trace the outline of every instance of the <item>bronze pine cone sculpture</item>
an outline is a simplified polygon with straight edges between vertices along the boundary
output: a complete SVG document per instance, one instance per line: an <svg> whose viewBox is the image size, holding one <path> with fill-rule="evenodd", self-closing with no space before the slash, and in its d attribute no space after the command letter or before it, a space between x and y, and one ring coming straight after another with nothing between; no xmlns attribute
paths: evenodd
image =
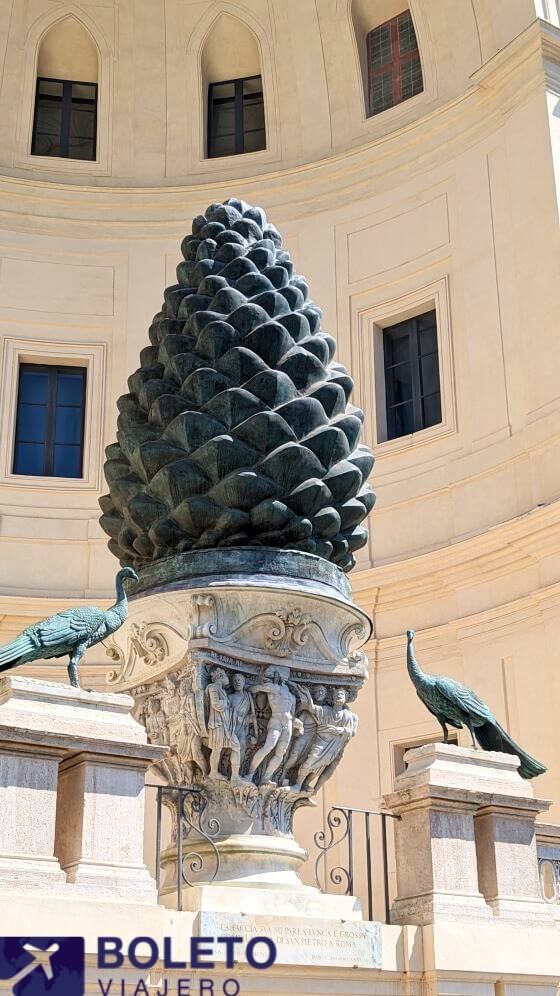
<svg viewBox="0 0 560 996"><path fill-rule="evenodd" d="M374 462L370 450L358 444L364 414L347 403L354 383L343 366L333 362L335 339L320 330L321 310L309 299L306 281L298 275L277 231L261 209L231 198L196 218L182 245L184 260L177 266L177 284L166 289L162 308L149 329L150 344L141 351L139 369L127 379L130 392L119 399L118 442L107 447L105 473L110 493L100 499L102 527L109 536L109 548L122 564L140 568L155 560L191 550L215 547L263 546L298 550L318 555L349 571L354 564L354 552L366 543L367 531L361 524L376 500L366 483Z"/></svg>

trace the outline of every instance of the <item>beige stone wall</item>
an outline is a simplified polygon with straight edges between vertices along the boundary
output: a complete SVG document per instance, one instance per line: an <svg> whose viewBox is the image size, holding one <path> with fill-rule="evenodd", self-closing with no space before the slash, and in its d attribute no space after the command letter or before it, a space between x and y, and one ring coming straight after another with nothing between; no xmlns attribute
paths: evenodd
<svg viewBox="0 0 560 996"><path fill-rule="evenodd" d="M371 679L358 704L362 729L325 792L324 807L334 803L374 808L391 787L399 744L417 742L439 732L405 677L404 629L418 629L418 656L428 671L442 671L474 685L515 738L550 766L538 793L560 800L560 768L555 747L560 686L556 649L560 638L560 336L559 152L560 34L557 4L536 8L553 23L535 21L535 4L526 0L410 0L422 55L425 92L375 118L365 118L359 33L395 12L394 4L337 0L253 0L239 3L111 0L81 3L0 3L0 320L2 327L0 481L0 641L8 641L27 623L71 603L110 597L114 566L97 523L103 452L115 431L115 398L122 392L180 256L179 245L192 217L211 202L233 194L265 206L324 310L324 327L338 336L339 356L356 378L356 399L366 412L366 439L375 448L378 504L371 521L371 540L354 575L355 598L375 618L376 638L370 647ZM61 357L89 367L89 389L84 480L76 483L18 478L11 474L17 358L54 362ZM46 37L50 70L55 73L56 37L73 38L91 76L92 44L98 59L99 103L98 160L93 164L29 156L37 59ZM442 425L405 439L384 441L380 347L382 326L432 307L437 308L444 410ZM266 100L267 149L251 156L204 160L204 94L199 79L217 74L216 41L223 46L225 18L238 18L235 45L223 54L228 77L260 62ZM104 657L99 651L86 662L87 683L102 683ZM301 816L301 833L309 840L322 808ZM549 819L560 820L558 804Z"/></svg>

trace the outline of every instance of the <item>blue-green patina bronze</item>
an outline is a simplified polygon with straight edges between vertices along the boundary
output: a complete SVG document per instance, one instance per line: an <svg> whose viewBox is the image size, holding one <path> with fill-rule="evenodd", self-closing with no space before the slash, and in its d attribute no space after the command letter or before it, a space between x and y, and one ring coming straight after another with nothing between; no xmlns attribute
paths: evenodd
<svg viewBox="0 0 560 996"><path fill-rule="evenodd" d="M471 736L473 748L477 750L477 741L484 750L491 750L516 755L520 758L519 772L522 778L530 779L545 772L547 768L519 747L497 721L490 710L472 690L458 682L445 676L433 676L425 674L421 669L415 657L413 646L414 630L407 630L407 669L420 700L437 719L443 730L445 743L448 742L448 725L460 730L466 726Z"/></svg>
<svg viewBox="0 0 560 996"><path fill-rule="evenodd" d="M117 440L106 449L105 473L110 493L101 498L101 525L109 537L109 548L118 559L141 572L182 553L252 547L300 551L323 559L348 572L354 564L354 553L368 541L364 521L375 500L367 481L374 462L369 449L359 443L364 413L349 402L354 383L345 368L334 360L335 339L321 328L321 311L309 297L306 280L297 273L279 234L261 209L232 198L221 204L212 204L194 222L181 247L184 259L177 267L177 283L164 291L164 303L149 329L149 342L141 352L139 368L128 378L129 393L120 397Z"/></svg>
<svg viewBox="0 0 560 996"><path fill-rule="evenodd" d="M105 611L93 605L70 608L29 626L13 641L0 649L0 672L31 662L69 656L68 674L71 686L78 687L78 665L86 650L99 643L118 630L127 617L128 605L124 582L128 579L137 580L137 575L131 567L125 567L116 574L116 589L117 599L114 605Z"/></svg>

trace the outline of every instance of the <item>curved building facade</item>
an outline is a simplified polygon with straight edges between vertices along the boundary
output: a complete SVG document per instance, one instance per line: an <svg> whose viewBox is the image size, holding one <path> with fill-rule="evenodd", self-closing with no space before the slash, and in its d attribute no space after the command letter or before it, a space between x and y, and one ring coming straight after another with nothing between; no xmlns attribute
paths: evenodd
<svg viewBox="0 0 560 996"><path fill-rule="evenodd" d="M375 809L403 764L404 749L441 734L407 679L404 631L416 628L418 655L427 671L446 673L476 688L514 738L550 767L538 786L540 795L560 799L560 766L555 748L560 682L556 651L560 637L560 235L560 19L556 0L402 0L114 0L3 2L0 6L0 318L2 330L0 477L0 639L5 643L31 621L82 599L110 600L115 564L98 523L104 446L114 438L117 400L147 341L147 328L181 259L180 244L194 215L231 195L265 207L324 312L323 328L337 337L339 358L356 380L355 400L365 411L365 440L376 452L373 484L379 498L352 579L355 599L374 619L369 684L357 704L362 728L327 787L323 802ZM107 660L99 650L84 662L85 683L102 685ZM316 829L318 815L301 818ZM548 818L560 823L558 805Z"/></svg>

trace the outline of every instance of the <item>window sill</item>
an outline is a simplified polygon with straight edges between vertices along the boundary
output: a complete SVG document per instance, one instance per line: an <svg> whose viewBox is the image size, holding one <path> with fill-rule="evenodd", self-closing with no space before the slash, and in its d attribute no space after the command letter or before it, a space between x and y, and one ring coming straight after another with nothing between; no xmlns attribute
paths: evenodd
<svg viewBox="0 0 560 996"><path fill-rule="evenodd" d="M11 473L0 479L0 487L13 487L36 491L54 490L59 491L89 491L97 493L99 489L90 481L83 478L65 478L50 476L34 476Z"/></svg>
<svg viewBox="0 0 560 996"><path fill-rule="evenodd" d="M360 123L362 129L383 131L396 130L400 125L401 119L408 117L415 120L421 114L423 106L433 101L433 94L426 89L419 93L376 114L367 115L364 102L363 111Z"/></svg>
<svg viewBox="0 0 560 996"><path fill-rule="evenodd" d="M254 165L267 165L279 161L279 153L277 148L267 147L266 149L225 156L206 158L204 153L199 152L199 157L194 167L195 172L214 173L224 172L236 167L242 168L247 167L248 163L252 163L252 175L254 175Z"/></svg>
<svg viewBox="0 0 560 996"><path fill-rule="evenodd" d="M389 455L401 453L414 447L415 448L432 443L442 437L455 433L456 429L454 424L447 424L442 422L428 428L420 430L416 432L391 439L383 440L377 439L374 444L377 455Z"/></svg>
<svg viewBox="0 0 560 996"><path fill-rule="evenodd" d="M109 171L106 164L98 160L93 161L49 156L29 155L16 159L14 165L27 170L36 170L40 172L55 172L67 174L72 173L78 175L96 175L107 176Z"/></svg>

